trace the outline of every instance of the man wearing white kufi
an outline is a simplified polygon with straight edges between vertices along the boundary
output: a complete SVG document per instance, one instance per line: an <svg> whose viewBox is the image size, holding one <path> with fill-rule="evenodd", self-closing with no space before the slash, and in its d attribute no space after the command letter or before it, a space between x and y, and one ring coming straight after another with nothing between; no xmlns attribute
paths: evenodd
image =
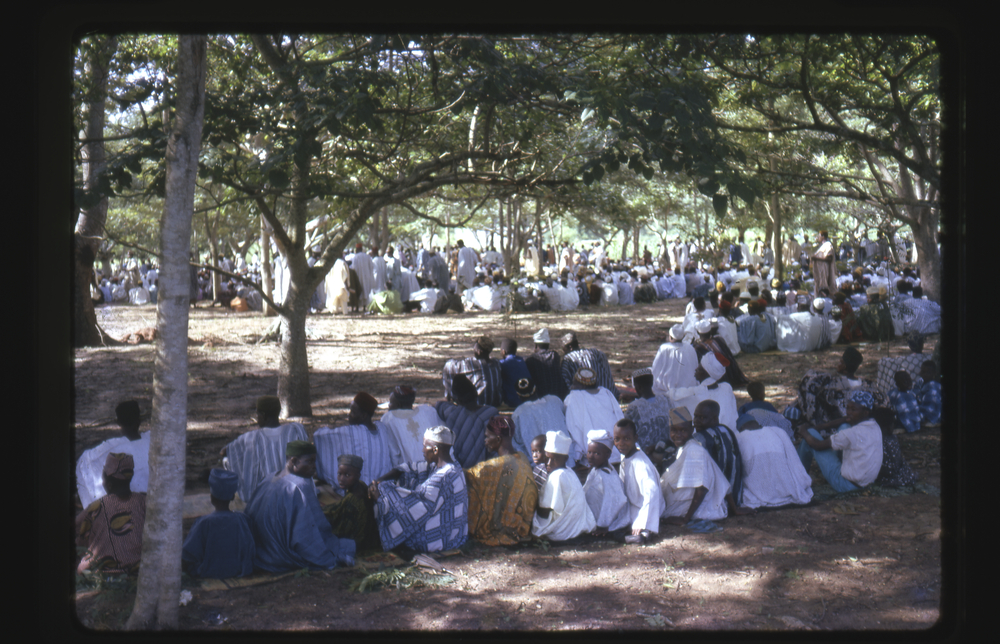
<svg viewBox="0 0 1000 644"><path fill-rule="evenodd" d="M653 392L660 395L668 395L671 390L680 387L691 387L697 385L694 374L698 361L696 350L689 344L682 342L683 336L683 327L679 324L673 326L670 330L670 336L667 342L661 345L654 360L652 367L654 377Z"/></svg>
<svg viewBox="0 0 1000 644"><path fill-rule="evenodd" d="M707 400L713 400L720 405L719 422L734 429L738 415L738 410L735 397L731 386L724 382L717 381L725 375L726 369L711 351L703 356L698 367L695 372L695 376L701 384L691 387L673 389L670 396L672 407L684 407L693 415L698 403Z"/></svg>
<svg viewBox="0 0 1000 644"><path fill-rule="evenodd" d="M611 434L605 428L587 431L587 457L592 467L583 486L587 502L594 515L597 526L597 534L616 531L630 525L628 502L618 473L609 465L608 460L614 446Z"/></svg>
<svg viewBox="0 0 1000 644"><path fill-rule="evenodd" d="M697 440L691 440L694 432L690 414L682 409L671 411L671 439L678 448L677 457L660 478L660 489L664 499L664 508L662 514L664 522L676 525L684 525L693 520L716 520L726 518L727 510L726 496L732 487L707 450Z"/></svg>
<svg viewBox="0 0 1000 644"><path fill-rule="evenodd" d="M549 460L547 465L548 477L539 497L539 505L533 520L532 533L537 537L545 537L551 541L564 541L592 531L597 525L593 514L587 502L583 487L575 473L565 467L571 443L571 437L563 432L550 432L546 433L545 453Z"/></svg>
<svg viewBox="0 0 1000 644"><path fill-rule="evenodd" d="M800 306L798 312L789 315L777 317L777 346L779 350L789 352L799 352L814 351L828 346L840 335L842 324L839 320L831 320L822 313L827 303L821 298L816 298L809 307L808 297L798 294L797 300Z"/></svg>

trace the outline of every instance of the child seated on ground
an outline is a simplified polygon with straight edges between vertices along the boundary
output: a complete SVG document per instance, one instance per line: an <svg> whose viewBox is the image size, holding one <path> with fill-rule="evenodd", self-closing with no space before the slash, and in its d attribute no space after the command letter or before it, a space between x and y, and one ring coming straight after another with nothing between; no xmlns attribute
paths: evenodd
<svg viewBox="0 0 1000 644"><path fill-rule="evenodd" d="M652 540L659 530L659 519L665 506L656 469L646 454L636 446L637 438L634 423L628 419L621 419L614 426L614 443L622 457L619 472L623 487L629 503L629 518L631 525L631 533L624 538L626 543L644 544Z"/></svg>
<svg viewBox="0 0 1000 644"><path fill-rule="evenodd" d="M238 477L236 473L218 468L211 470L209 478L210 500L216 511L198 519L192 527L183 545L182 553L183 569L194 577L226 579L250 575L253 571L255 544L248 517L244 513L230 511L229 506L238 488Z"/></svg>
<svg viewBox="0 0 1000 644"><path fill-rule="evenodd" d="M533 462L533 475L535 483L538 487L539 495L541 494L546 482L548 476L547 465L548 460L545 453L546 439L546 435L542 434L535 437L531 443L531 451Z"/></svg>
<svg viewBox="0 0 1000 644"><path fill-rule="evenodd" d="M622 536L629 523L628 502L619 475L608 463L614 441L607 430L592 430L588 432L587 459L591 468L583 487L587 502L594 515L597 526L591 533L595 536L601 536L622 531Z"/></svg>
<svg viewBox="0 0 1000 644"><path fill-rule="evenodd" d="M671 411L671 439L678 449L677 458L660 478L660 489L664 499L664 509L662 515L666 523L683 526L696 519L712 521L727 518L727 495L731 488L730 483L709 453L700 443L692 439L694 428L686 409L680 408Z"/></svg>
<svg viewBox="0 0 1000 644"><path fill-rule="evenodd" d="M888 397L899 422L908 433L916 432L920 429L921 413L917 398L911 390L912 386L911 376L905 370L899 370L894 376L896 387L890 390Z"/></svg>
<svg viewBox="0 0 1000 644"><path fill-rule="evenodd" d="M776 413L778 412L773 405L765 400L765 387L763 383L758 381L748 383L746 390L752 400L739 408L738 414L742 415L753 409L762 409Z"/></svg>
<svg viewBox="0 0 1000 644"><path fill-rule="evenodd" d="M928 360L921 365L920 376L914 384L913 389L918 401L923 422L928 425L940 424L942 407L942 384L936 380L937 374L937 366L934 361Z"/></svg>
<svg viewBox="0 0 1000 644"><path fill-rule="evenodd" d="M548 477L539 498L539 506L533 519L532 534L536 537L544 537L553 542L567 541L594 530L596 526L595 518L589 506L581 483L575 472L566 468L566 464L572 440L567 432L547 432L546 437L545 453L548 459Z"/></svg>
<svg viewBox="0 0 1000 644"><path fill-rule="evenodd" d="M337 486L318 486L320 504L335 536L342 539L350 539L355 541L358 555L382 551L377 524L374 514L374 502L370 499L367 486L359 479L364 461L360 456L346 454L338 455Z"/></svg>

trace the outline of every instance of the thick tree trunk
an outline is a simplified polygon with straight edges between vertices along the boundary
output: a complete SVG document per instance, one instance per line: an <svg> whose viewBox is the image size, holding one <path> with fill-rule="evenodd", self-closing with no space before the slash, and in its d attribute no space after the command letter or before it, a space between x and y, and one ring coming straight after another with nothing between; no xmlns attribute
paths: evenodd
<svg viewBox="0 0 1000 644"><path fill-rule="evenodd" d="M103 238L108 206L108 197L103 197L96 205L81 212L78 217L74 235L74 249L75 253L73 295L73 347L98 346L109 343L97 323L90 287L92 281L94 261ZM88 191L96 189L97 181L105 166L106 152L103 140L105 121L105 102L108 80L108 66L117 46L117 37L112 37L103 42L96 39L87 65L90 73L91 86L86 105L86 128L83 136L91 141L84 144L81 151L84 162L83 170L85 187Z"/></svg>
<svg viewBox="0 0 1000 644"><path fill-rule="evenodd" d="M293 272L289 293L282 308L279 374L277 394L282 404L282 416L286 418L295 417L308 417L312 416L311 405L310 378L305 327L312 290L308 289L299 289L295 284L295 275Z"/></svg>
<svg viewBox="0 0 1000 644"><path fill-rule="evenodd" d="M937 248L936 237L938 226L937 217L930 208L910 208L911 214L921 225L911 226L914 243L917 247L921 286L928 299L940 303L941 299L942 269L942 262Z"/></svg>
<svg viewBox="0 0 1000 644"><path fill-rule="evenodd" d="M187 387L187 341L189 297L188 266L192 228L193 207L204 112L207 37L183 35L178 40L177 106L172 131L167 144L166 194L161 234L161 273L157 310L157 342L154 369L154 396L149 459L150 475L136 602L125 627L131 630L176 629L178 622L178 605L181 581L182 513L185 478Z"/></svg>

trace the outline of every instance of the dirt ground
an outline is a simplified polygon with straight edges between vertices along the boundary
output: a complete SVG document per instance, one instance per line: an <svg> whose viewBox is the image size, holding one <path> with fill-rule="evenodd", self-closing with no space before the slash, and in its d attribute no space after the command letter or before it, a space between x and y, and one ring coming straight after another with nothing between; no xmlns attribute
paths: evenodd
<svg viewBox="0 0 1000 644"><path fill-rule="evenodd" d="M487 548L471 542L461 553L439 561L456 579L451 585L359 592L351 589L365 574L354 569L296 575L243 589L207 590L186 579L194 599L180 609L180 628L205 631L422 630L434 631L673 630L903 630L931 628L942 615L942 499L936 494L918 492L890 498L871 496L815 502L807 507L764 512L721 520L722 532L698 535L679 527L663 526L657 543L641 546L600 542L574 547ZM526 353L533 331L548 326L552 337L576 330L584 347L593 346L607 353L617 380L624 382L633 370L650 364L669 327L682 319L684 299L647 305L560 313L519 314L510 319L491 313L347 317L319 314L308 320L313 417L300 419L311 435L319 427L344 423L354 393L366 389L382 402L397 383L416 387L418 403L432 403L442 396L440 373L444 360L467 354L475 336L515 337ZM276 391L278 356L276 344L256 342L273 320L258 315L198 307L191 314L187 470L188 494L207 492L207 474L224 445L251 427L255 397ZM153 344L75 351L75 455L117 434L113 410L118 401L136 397L147 415L151 407ZM794 386L807 368L835 369L842 346L812 354L738 355L744 373L766 384L766 397L780 409L795 398ZM86 589L77 591L77 616L85 627L99 629L120 627L134 594ZM940 430L898 436L904 453L924 484L941 489ZM115 338L155 324L155 307L116 306L97 310L103 328ZM874 378L879 357L909 353L903 341L859 346L865 358L858 374ZM939 339L932 336L924 349L929 356ZM736 391L739 404L750 400L744 391Z"/></svg>

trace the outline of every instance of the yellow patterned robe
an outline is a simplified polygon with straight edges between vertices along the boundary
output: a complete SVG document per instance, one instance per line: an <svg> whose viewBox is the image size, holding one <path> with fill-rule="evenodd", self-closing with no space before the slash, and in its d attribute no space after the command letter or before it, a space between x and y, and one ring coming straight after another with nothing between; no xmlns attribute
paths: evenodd
<svg viewBox="0 0 1000 644"><path fill-rule="evenodd" d="M469 536L488 546L513 545L528 539L538 501L538 490L533 479L531 464L523 454L517 453L484 461L467 470L466 477L469 499Z"/></svg>

